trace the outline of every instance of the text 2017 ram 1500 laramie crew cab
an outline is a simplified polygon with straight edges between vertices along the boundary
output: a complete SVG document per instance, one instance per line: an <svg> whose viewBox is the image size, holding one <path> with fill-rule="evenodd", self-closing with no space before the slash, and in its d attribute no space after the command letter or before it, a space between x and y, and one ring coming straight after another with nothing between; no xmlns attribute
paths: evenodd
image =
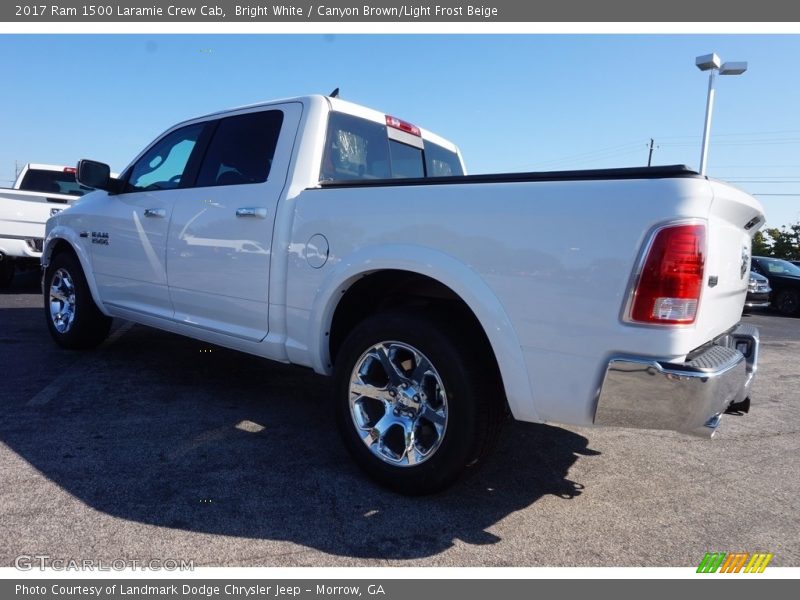
<svg viewBox="0 0 800 600"><path fill-rule="evenodd" d="M484 457L508 412L523 421L672 430L710 436L728 407L746 405L758 361L758 331L739 322L748 286L751 238L764 218L759 202L739 190L679 166L588 171L465 176L458 148L446 140L399 119L335 98L312 96L248 106L179 123L154 141L115 179L104 163L80 161L78 180L97 189L48 221L43 257L45 314L52 337L65 348L85 348L105 339L114 316L335 376L335 408L344 443L362 468L381 483L405 494L430 493L450 484Z"/></svg>

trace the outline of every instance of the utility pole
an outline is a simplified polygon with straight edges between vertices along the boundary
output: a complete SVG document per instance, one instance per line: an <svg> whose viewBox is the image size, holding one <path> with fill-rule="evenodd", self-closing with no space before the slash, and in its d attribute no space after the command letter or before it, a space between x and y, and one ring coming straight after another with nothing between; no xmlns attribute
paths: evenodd
<svg viewBox="0 0 800 600"><path fill-rule="evenodd" d="M652 157L654 149L654 139L650 138L649 150L648 161L647 166L650 167L651 165Z"/></svg>

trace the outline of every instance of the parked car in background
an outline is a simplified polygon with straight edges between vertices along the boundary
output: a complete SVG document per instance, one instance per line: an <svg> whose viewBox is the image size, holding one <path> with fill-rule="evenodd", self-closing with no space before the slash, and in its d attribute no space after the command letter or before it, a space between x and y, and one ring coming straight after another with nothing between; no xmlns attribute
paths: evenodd
<svg viewBox="0 0 800 600"><path fill-rule="evenodd" d="M17 270L39 269L46 219L67 207L70 203L92 189L76 183L76 167L28 163L19 174L12 188L0 188L0 288L9 287Z"/></svg>
<svg viewBox="0 0 800 600"><path fill-rule="evenodd" d="M753 256L751 263L751 270L764 276L768 279L773 292L772 304L782 315L795 315L800 314L800 267L786 260L768 257Z"/></svg>
<svg viewBox="0 0 800 600"><path fill-rule="evenodd" d="M92 189L76 182L76 167L35 163L27 163L18 175L12 188L0 188L0 288L9 287L17 271L39 269L46 219L67 208Z"/></svg>
<svg viewBox="0 0 800 600"><path fill-rule="evenodd" d="M745 309L760 308L767 308L770 304L770 295L772 290L769 284L769 280L758 273L751 271L749 279L748 289L745 304Z"/></svg>
<svg viewBox="0 0 800 600"><path fill-rule="evenodd" d="M18 175L12 189L50 194L59 194L80 197L93 189L79 184L76 179L76 168L68 166L32 163L27 163Z"/></svg>

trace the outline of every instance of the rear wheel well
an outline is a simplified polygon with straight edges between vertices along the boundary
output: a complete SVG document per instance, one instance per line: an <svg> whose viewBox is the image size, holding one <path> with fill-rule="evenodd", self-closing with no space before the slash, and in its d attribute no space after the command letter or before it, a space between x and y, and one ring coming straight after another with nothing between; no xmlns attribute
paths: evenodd
<svg viewBox="0 0 800 600"><path fill-rule="evenodd" d="M335 310L330 329L330 359L333 364L344 340L359 322L378 312L395 311L405 309L418 310L422 309L449 321L458 323L472 335L476 347L480 347L485 353L491 368L500 382L500 376L497 361L487 336L477 317L463 299L451 289L435 279L416 273L398 270L384 270L364 275L347 289Z"/></svg>

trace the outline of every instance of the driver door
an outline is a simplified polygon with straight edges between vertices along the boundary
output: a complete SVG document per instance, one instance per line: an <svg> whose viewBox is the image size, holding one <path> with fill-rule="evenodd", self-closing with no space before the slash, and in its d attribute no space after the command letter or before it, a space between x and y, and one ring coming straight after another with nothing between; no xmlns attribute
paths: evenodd
<svg viewBox="0 0 800 600"><path fill-rule="evenodd" d="M93 219L90 232L93 266L100 294L106 304L144 314L172 319L173 309L167 285L166 262L166 246L168 229L175 202L183 187L191 182L202 152L207 123L196 123L172 130L153 143L126 172L124 192L108 196L104 213Z"/></svg>

